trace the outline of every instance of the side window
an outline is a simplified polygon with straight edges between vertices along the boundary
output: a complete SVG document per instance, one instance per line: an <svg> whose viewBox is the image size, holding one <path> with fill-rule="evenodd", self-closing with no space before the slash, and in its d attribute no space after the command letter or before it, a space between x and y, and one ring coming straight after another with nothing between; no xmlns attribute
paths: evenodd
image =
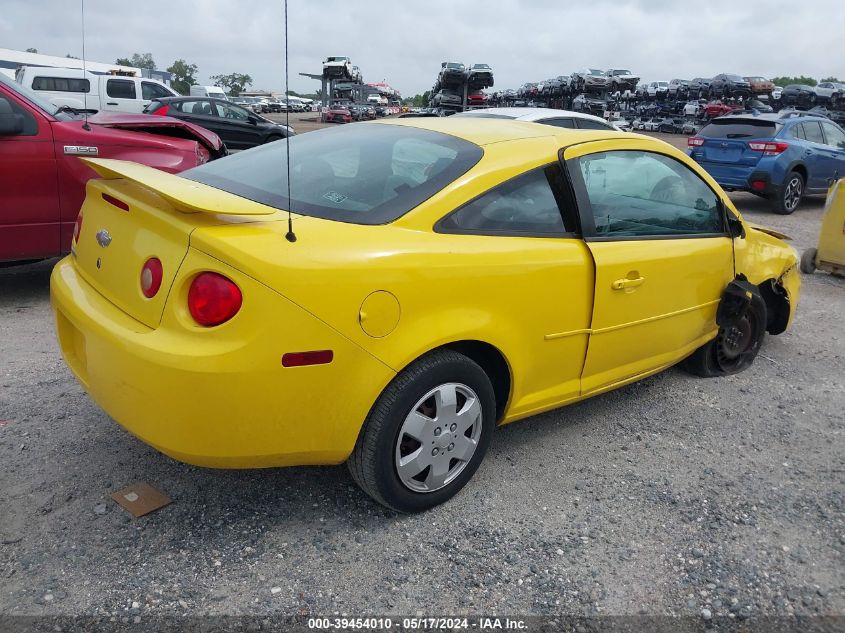
<svg viewBox="0 0 845 633"><path fill-rule="evenodd" d="M611 129L609 125L605 123L591 120L589 119L578 119L578 126L580 129L597 130L607 130Z"/></svg>
<svg viewBox="0 0 845 633"><path fill-rule="evenodd" d="M23 117L23 130L15 136L35 136L38 132L38 124L34 117L25 109L13 100L0 96L0 114L8 114L19 115ZM1 139L10 137L0 137Z"/></svg>
<svg viewBox="0 0 845 633"><path fill-rule="evenodd" d="M557 163L546 167L533 170L516 177L492 189L441 220L436 228L444 232L463 232L493 235L499 234L558 235L574 230L574 226L565 226L557 193L553 189L559 191L562 184L562 174Z"/></svg>
<svg viewBox="0 0 845 633"><path fill-rule="evenodd" d="M183 101L181 109L183 113L204 116L221 116L220 107L208 100L198 100L194 101Z"/></svg>
<svg viewBox="0 0 845 633"><path fill-rule="evenodd" d="M702 179L682 163L664 155L641 151L614 151L593 154L577 159L598 237L697 235L724 234L718 197Z"/></svg>
<svg viewBox="0 0 845 633"><path fill-rule="evenodd" d="M575 124L573 119L569 118L550 118L536 121L543 124L562 128L573 129L575 128Z"/></svg>
<svg viewBox="0 0 845 633"><path fill-rule="evenodd" d="M127 99L136 99L136 93L135 82L131 80L121 79L108 79L106 87L107 96L112 98Z"/></svg>
<svg viewBox="0 0 845 633"><path fill-rule="evenodd" d="M827 145L839 148L840 149L845 149L845 132L844 132L834 124L826 122L822 122L822 127L823 127Z"/></svg>
<svg viewBox="0 0 845 633"><path fill-rule="evenodd" d="M169 97L173 96L166 88L156 83L145 81L141 82L142 99L146 100L150 100L158 98Z"/></svg>
<svg viewBox="0 0 845 633"><path fill-rule="evenodd" d="M243 108L236 106L227 104L222 106L224 110L225 117L230 119L242 121L248 121L250 116L248 112Z"/></svg>
<svg viewBox="0 0 845 633"><path fill-rule="evenodd" d="M790 135L794 138L802 140L806 140L806 134L805 136L803 125L800 123L794 125L790 130Z"/></svg>
<svg viewBox="0 0 845 633"><path fill-rule="evenodd" d="M90 83L88 79L76 78L59 78L38 76L33 79L32 90L53 91L90 93Z"/></svg>
<svg viewBox="0 0 845 633"><path fill-rule="evenodd" d="M825 144L825 142L819 122L815 121L803 121L803 126L806 137L808 141L820 144Z"/></svg>

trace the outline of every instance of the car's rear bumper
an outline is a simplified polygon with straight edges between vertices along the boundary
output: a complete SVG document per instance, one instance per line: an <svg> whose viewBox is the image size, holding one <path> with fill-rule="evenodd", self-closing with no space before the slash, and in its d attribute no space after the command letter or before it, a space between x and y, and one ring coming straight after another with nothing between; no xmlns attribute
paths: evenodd
<svg viewBox="0 0 845 633"><path fill-rule="evenodd" d="M720 186L729 191L746 191L761 195L770 196L777 193L778 183L773 183L769 172L762 170L757 166L747 166L710 162L698 160L699 164L714 178Z"/></svg>
<svg viewBox="0 0 845 633"><path fill-rule="evenodd" d="M72 255L57 264L51 276L51 297L61 351L69 367L97 404L133 435L176 460L207 467L242 468L341 463L349 456L370 406L395 373L351 341L266 286L192 249L175 280L160 327L150 330L107 300L78 274ZM192 325L186 309L170 304L181 303L186 284L199 270L220 270L238 284L244 295L244 305L234 320L213 329ZM331 348L335 356L330 364L299 367L282 367L283 353Z"/></svg>

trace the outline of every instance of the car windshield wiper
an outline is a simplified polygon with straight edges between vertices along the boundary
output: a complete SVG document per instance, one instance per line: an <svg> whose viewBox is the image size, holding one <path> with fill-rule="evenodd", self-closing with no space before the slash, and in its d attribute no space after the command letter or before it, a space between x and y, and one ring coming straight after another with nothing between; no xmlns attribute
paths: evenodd
<svg viewBox="0 0 845 633"><path fill-rule="evenodd" d="M75 108L68 105L63 105L58 107L55 113L66 112L76 115L81 115L85 113L92 114L96 114L98 110L81 108Z"/></svg>

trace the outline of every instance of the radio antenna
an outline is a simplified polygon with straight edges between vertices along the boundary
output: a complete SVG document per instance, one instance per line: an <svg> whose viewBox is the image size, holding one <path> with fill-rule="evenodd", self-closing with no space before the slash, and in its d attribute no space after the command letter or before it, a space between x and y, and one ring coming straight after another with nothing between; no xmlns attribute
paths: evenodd
<svg viewBox="0 0 845 633"><path fill-rule="evenodd" d="M290 180L291 176L290 155L290 131L289 118L290 108L289 95L288 42L288 1L284 0L284 19L285 23L284 27L285 39L285 101L286 105L285 114L285 123L286 127L285 142L286 155L288 212L288 231L285 236L290 243L296 242L297 238L293 230L292 215L291 184Z"/></svg>
<svg viewBox="0 0 845 633"><path fill-rule="evenodd" d="M81 4L82 32L82 54L83 76L82 86L85 87L85 82L88 82L89 88L90 90L90 82L87 77L85 46L85 25L84 8L85 0L80 0ZM87 95L87 91L83 90L83 96L84 106L83 110L84 118L83 129L90 131L90 127L88 123Z"/></svg>

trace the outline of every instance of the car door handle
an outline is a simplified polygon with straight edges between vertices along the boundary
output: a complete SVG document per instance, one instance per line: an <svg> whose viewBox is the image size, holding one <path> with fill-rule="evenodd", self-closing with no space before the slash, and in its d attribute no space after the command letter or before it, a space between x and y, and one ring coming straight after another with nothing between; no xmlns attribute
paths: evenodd
<svg viewBox="0 0 845 633"><path fill-rule="evenodd" d="M118 103L116 102L107 102L107 105L118 105Z"/></svg>
<svg viewBox="0 0 845 633"><path fill-rule="evenodd" d="M645 278L640 276L636 278L626 278L618 279L612 282L612 289L617 290L622 290L636 288L640 286L645 282Z"/></svg>

